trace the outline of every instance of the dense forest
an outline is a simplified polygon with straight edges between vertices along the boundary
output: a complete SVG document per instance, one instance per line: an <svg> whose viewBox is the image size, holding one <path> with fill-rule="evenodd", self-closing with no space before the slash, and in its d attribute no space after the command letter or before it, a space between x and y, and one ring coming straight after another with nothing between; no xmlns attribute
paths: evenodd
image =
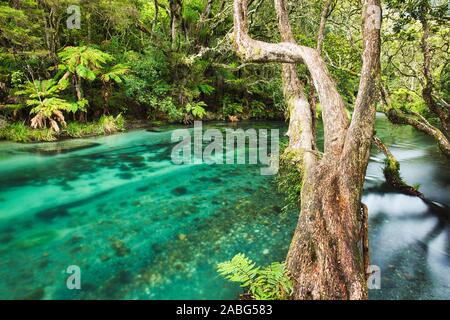
<svg viewBox="0 0 450 320"><path fill-rule="evenodd" d="M232 1L119 1L69 1L1 1L0 14L1 67L0 72L0 105L2 117L2 137L19 141L55 139L58 135L77 136L118 129L124 126L123 119L142 119L189 123L195 119L227 119L231 117L258 119L281 118L287 113L283 97L280 64L243 63L233 50L230 37L233 28ZM449 32L447 3L431 5L428 1L385 1L384 6L382 41L382 103L378 107L394 123L410 125L434 137L444 153L449 154L450 119L449 114ZM294 39L299 43L319 48L350 114L356 95L361 66L362 37L359 29L361 3L357 1L310 1L288 4ZM249 1L249 26L254 39L275 41L280 38L273 3L269 1ZM321 115L320 103L309 76L300 64L299 75L317 118ZM67 9L73 4L81 6L78 28L66 28L76 11Z"/></svg>
<svg viewBox="0 0 450 320"><path fill-rule="evenodd" d="M263 0L0 0L0 139L18 142L44 142L105 135L137 128L157 128L170 123L189 128L196 120L236 123L273 120L284 121L288 127L286 135L289 141L283 145L277 186L289 208L302 212L292 229L291 240L285 261L260 268L243 254L236 254L232 260L218 264L219 274L249 289L243 299L368 299L367 279L370 262L368 207L362 201L372 146L385 156L383 173L387 185L401 194L416 197L438 212L445 210L419 190L419 185L410 186L400 175L400 163L377 132L376 117L382 114L392 127L406 127L431 139L444 159L450 158L450 9L448 1L410 0L313 0L307 1ZM124 164L119 178L131 179L133 172L146 165L132 157L123 154L119 161L132 163L133 171ZM120 240L112 240L113 247L120 257L130 254ZM173 188L172 194L183 197L190 192L184 186ZM181 232L176 239L186 242L189 236ZM142 203L136 200L133 206L140 207ZM223 181L217 177L210 181Z"/></svg>

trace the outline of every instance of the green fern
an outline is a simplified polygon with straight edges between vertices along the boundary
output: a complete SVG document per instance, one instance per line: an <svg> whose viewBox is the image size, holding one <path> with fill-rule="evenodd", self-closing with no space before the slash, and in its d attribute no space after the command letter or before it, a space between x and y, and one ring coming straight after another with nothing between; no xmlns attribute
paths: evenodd
<svg viewBox="0 0 450 320"><path fill-rule="evenodd" d="M37 80L33 82L28 82L20 86L21 90L17 91L14 95L27 97L25 102L27 106L32 107L29 115L34 115L31 121L31 127L34 129L43 129L49 126L52 131L59 132L60 130L60 125L65 127L66 123L64 118L63 111L68 111L72 108L72 104L65 100L58 97L58 95L62 89L54 80L45 80L41 81Z"/></svg>
<svg viewBox="0 0 450 320"><path fill-rule="evenodd" d="M240 252L229 261L218 264L218 273L223 277L233 282L240 283L240 286L244 288L249 292L253 299L260 300L279 300L288 299L292 291L292 282L288 276L284 263L275 262L264 268L259 267L250 259Z"/></svg>
<svg viewBox="0 0 450 320"><path fill-rule="evenodd" d="M112 56L100 50L85 46L78 47L65 47L58 55L63 64L59 66L60 70L66 71L79 76L84 79L91 81L95 80L99 70L103 68L105 64L114 60Z"/></svg>
<svg viewBox="0 0 450 320"><path fill-rule="evenodd" d="M113 81L118 84L121 84L123 81L123 77L130 71L129 67L123 64L117 64L101 76L102 81L107 82Z"/></svg>
<svg viewBox="0 0 450 320"><path fill-rule="evenodd" d="M188 103L185 107L185 109L187 113L192 115L193 117L197 119L201 119L206 115L206 111L204 107L208 106L207 105L205 102L201 101L199 102L192 102Z"/></svg>
<svg viewBox="0 0 450 320"><path fill-rule="evenodd" d="M241 283L241 287L248 287L252 285L258 275L259 269L254 262L241 253L239 253L232 258L232 260L218 264L218 271L220 275L233 282L237 282Z"/></svg>
<svg viewBox="0 0 450 320"><path fill-rule="evenodd" d="M215 88L214 87L207 84L199 84L198 86L198 90L202 93L206 95L211 95L215 90Z"/></svg>

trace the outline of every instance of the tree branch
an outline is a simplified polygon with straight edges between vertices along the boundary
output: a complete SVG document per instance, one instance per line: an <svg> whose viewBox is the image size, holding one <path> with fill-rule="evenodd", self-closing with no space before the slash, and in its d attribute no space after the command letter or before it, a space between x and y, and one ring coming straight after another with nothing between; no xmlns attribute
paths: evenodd
<svg viewBox="0 0 450 320"><path fill-rule="evenodd" d="M325 153L339 154L341 152L346 131L348 127L348 121L343 101L341 97L337 91L336 86L329 73L325 64L317 51L311 48L297 45L289 42L284 42L276 44L259 41L252 39L248 34L247 7L247 0L234 0L234 32L233 39L238 53L244 60L258 62L304 63L308 69L313 79L323 110Z"/></svg>
<svg viewBox="0 0 450 320"><path fill-rule="evenodd" d="M296 65L284 63L282 66L283 90L285 99L289 110L289 129L288 133L289 139L289 152L293 151L297 153L301 156L304 167L303 174L310 174L316 162L316 156L312 153L308 151L316 150L313 123L313 117L310 106L304 92L304 88L299 79L297 72ZM274 3L278 20L278 24L282 40L288 42L295 43L295 42L284 0L275 0Z"/></svg>
<svg viewBox="0 0 450 320"><path fill-rule="evenodd" d="M331 10L330 9L333 0L325 0L324 3L322 11L321 16L318 34L317 41L317 50L320 54L321 52L325 34L325 30L326 22L329 16Z"/></svg>

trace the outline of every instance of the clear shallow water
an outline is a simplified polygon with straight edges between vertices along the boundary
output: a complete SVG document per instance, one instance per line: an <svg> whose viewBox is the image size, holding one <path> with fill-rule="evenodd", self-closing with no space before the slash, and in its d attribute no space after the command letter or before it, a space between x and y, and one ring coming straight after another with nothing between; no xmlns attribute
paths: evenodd
<svg viewBox="0 0 450 320"><path fill-rule="evenodd" d="M218 277L215 270L217 263L228 259L242 251L261 265L284 259L297 219L296 213L279 214L284 205L283 196L277 193L274 178L260 175L259 167L252 165L205 165L177 166L171 163L170 131L157 133L142 130L106 137L69 141L56 144L23 145L0 142L0 298L75 299L234 299L241 292L240 288ZM364 200L369 207L372 263L382 267L382 290L371 290L370 298L450 298L449 204L450 200L448 161L442 158L431 140L407 127L393 127L380 118L377 125L378 134L392 149L401 162L403 175L409 183L421 183L421 190L431 199L445 205L441 211L435 212L418 199L394 193L385 186L381 168L383 158L375 149L368 170ZM70 265L80 265L82 274L82 291L66 289L66 268ZM286 128L284 123L257 123L261 128ZM256 124L238 124L252 127Z"/></svg>

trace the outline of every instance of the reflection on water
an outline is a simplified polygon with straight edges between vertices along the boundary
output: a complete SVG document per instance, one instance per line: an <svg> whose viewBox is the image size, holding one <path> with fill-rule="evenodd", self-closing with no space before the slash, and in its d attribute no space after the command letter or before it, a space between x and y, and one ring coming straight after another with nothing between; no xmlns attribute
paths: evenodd
<svg viewBox="0 0 450 320"><path fill-rule="evenodd" d="M243 252L261 264L284 259L297 219L296 213L279 214L284 205L283 196L277 193L273 177L261 176L257 165L196 165L176 166L171 163L170 131L152 132L141 130L113 136L37 145L0 144L0 298L63 299L213 299L234 298L242 289L219 278L215 270L216 263L228 259L238 252ZM364 202L369 206L371 259L373 264L380 266L382 274L381 290L371 290L370 298L450 298L449 204L450 200L448 161L441 156L431 140L407 127L393 127L380 117L377 124L377 135L390 146L401 163L403 176L410 184L421 183L420 191L437 204L430 207L419 199L395 193L386 186L382 174L383 156L374 149L368 169ZM67 291L65 269L70 265L79 265L82 272L82 291ZM284 123L239 124L239 125L266 128L285 127Z"/></svg>
<svg viewBox="0 0 450 320"><path fill-rule="evenodd" d="M380 115L377 122L377 134L390 148L401 164L401 175L410 185L419 184L420 190L433 203L427 204L417 198L399 194L385 185L382 177L383 155L373 150L367 174L366 191L363 200L369 207L371 263L380 266L382 275L381 290L370 290L370 297L376 299L450 299L450 181L449 161L444 158L430 138L408 127L397 127L390 124Z"/></svg>

